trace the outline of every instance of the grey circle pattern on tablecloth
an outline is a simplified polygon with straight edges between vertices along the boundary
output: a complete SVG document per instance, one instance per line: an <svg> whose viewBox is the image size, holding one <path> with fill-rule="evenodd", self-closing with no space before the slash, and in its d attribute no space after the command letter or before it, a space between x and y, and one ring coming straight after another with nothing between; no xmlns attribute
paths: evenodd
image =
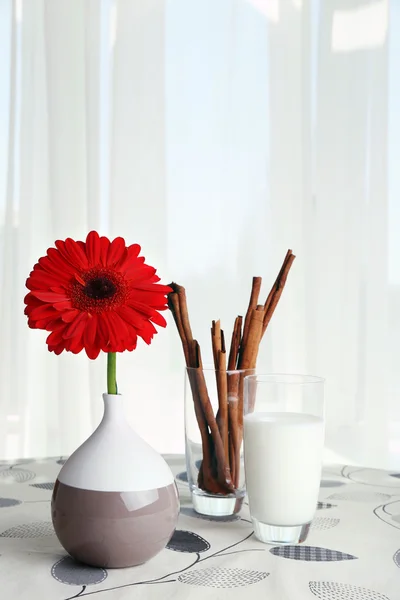
<svg viewBox="0 0 400 600"><path fill-rule="evenodd" d="M7 538L37 538L50 536L55 535L53 526L51 522L43 521L40 521L31 523L19 525L8 529L0 533L0 537Z"/></svg>
<svg viewBox="0 0 400 600"><path fill-rule="evenodd" d="M317 506L317 510L328 509L334 508L338 506L337 505L329 503L318 501Z"/></svg>
<svg viewBox="0 0 400 600"><path fill-rule="evenodd" d="M343 477L346 477L350 481L354 483L359 483L364 485L391 488L399 488L400 482L396 476L396 474L392 475L389 473L379 469L367 468L355 468L347 467L343 469Z"/></svg>
<svg viewBox="0 0 400 600"><path fill-rule="evenodd" d="M175 531L171 538L166 547L167 549L172 550L176 552L193 553L200 553L206 551L210 548L210 544L203 538L197 534L193 532L184 530L175 530Z"/></svg>
<svg viewBox="0 0 400 600"><path fill-rule="evenodd" d="M400 549L398 550L397 550L393 557L393 559L396 565L400 568Z"/></svg>
<svg viewBox="0 0 400 600"><path fill-rule="evenodd" d="M17 468L8 468L6 469L0 470L0 483L7 483L11 482L24 483L33 479L36 477L36 474L30 470Z"/></svg>
<svg viewBox="0 0 400 600"><path fill-rule="evenodd" d="M52 491L54 488L54 482L45 482L43 483L39 483L29 484L30 486L38 489L48 490Z"/></svg>
<svg viewBox="0 0 400 600"><path fill-rule="evenodd" d="M15 460L11 460L6 462L0 463L0 468L3 466L7 468L20 466L23 465L29 464L33 462L36 462L32 459L20 459L16 461Z"/></svg>
<svg viewBox="0 0 400 600"><path fill-rule="evenodd" d="M182 583L199 586L218 588L231 588L248 586L260 582L270 574L265 572L236 568L212 568L193 570L179 575L178 580Z"/></svg>
<svg viewBox="0 0 400 600"><path fill-rule="evenodd" d="M187 472L185 471L178 473L175 477L177 480L184 483L188 483L188 479Z"/></svg>
<svg viewBox="0 0 400 600"><path fill-rule="evenodd" d="M340 520L339 518L321 517L316 517L313 521L311 526L313 530L319 530L317 531L327 530L335 527L339 524Z"/></svg>
<svg viewBox="0 0 400 600"><path fill-rule="evenodd" d="M309 581L309 590L318 598L322 600L391 600L385 595L371 590L348 584L326 581Z"/></svg>
<svg viewBox="0 0 400 600"><path fill-rule="evenodd" d="M400 515L393 515L392 518L393 521L400 523Z"/></svg>
<svg viewBox="0 0 400 600"><path fill-rule="evenodd" d="M289 545L287 546L277 546L270 549L270 552L276 556L288 559L304 561L327 562L332 562L358 559L354 556L343 552L320 547L310 546L301 546Z"/></svg>
<svg viewBox="0 0 400 600"><path fill-rule="evenodd" d="M180 514L198 519L214 522L224 522L226 523L240 520L241 518L239 514L232 515L218 516L214 516L203 515L196 512L193 508L187 507L181 507Z"/></svg>
<svg viewBox="0 0 400 600"><path fill-rule="evenodd" d="M398 478L400 479L400 473L394 473L390 474L391 477Z"/></svg>
<svg viewBox="0 0 400 600"><path fill-rule="evenodd" d="M22 504L22 501L12 498L6 498L0 497L0 508L6 508L16 506Z"/></svg>
<svg viewBox="0 0 400 600"><path fill-rule="evenodd" d="M321 488L325 488L340 487L346 485L346 483L344 482L333 480L321 480L320 486Z"/></svg>
<svg viewBox="0 0 400 600"><path fill-rule="evenodd" d="M107 571L102 568L92 567L78 563L68 556L61 559L52 566L51 571L52 576L59 582L70 585L94 585L103 582L107 577Z"/></svg>
<svg viewBox="0 0 400 600"><path fill-rule="evenodd" d="M340 492L332 494L327 498L330 500L340 500L360 502L382 502L386 500L390 499L391 496L387 494L378 492L356 491L348 491L344 492Z"/></svg>
<svg viewBox="0 0 400 600"><path fill-rule="evenodd" d="M61 459L61 458L57 460L56 463L60 465L64 465L67 461L67 459Z"/></svg>

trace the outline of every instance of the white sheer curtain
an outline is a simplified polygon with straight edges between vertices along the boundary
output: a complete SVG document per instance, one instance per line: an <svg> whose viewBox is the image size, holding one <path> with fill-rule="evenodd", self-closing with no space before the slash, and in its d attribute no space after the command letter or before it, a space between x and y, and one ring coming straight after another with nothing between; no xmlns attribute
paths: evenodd
<svg viewBox="0 0 400 600"><path fill-rule="evenodd" d="M24 282L32 265L56 239L70 236L81 240L91 228L141 244L147 260L158 268L164 282L174 279L187 287L192 325L205 353L211 319L220 317L229 331L236 313L245 311L252 274L263 275L266 293L289 246L298 256L260 357L260 370L315 373L327 377L328 459L393 468L400 465L399 307L400 295L400 178L396 159L400 151L400 47L395 32L400 24L400 5L394 0L103 0L0 0L1 27L0 102L1 332L0 457L67 454L86 438L100 419L105 365L104 358L92 363L83 356L53 356L47 352L42 333L28 330L23 314ZM183 452L183 359L173 322L151 345L119 357L119 382L133 427L161 452Z"/></svg>

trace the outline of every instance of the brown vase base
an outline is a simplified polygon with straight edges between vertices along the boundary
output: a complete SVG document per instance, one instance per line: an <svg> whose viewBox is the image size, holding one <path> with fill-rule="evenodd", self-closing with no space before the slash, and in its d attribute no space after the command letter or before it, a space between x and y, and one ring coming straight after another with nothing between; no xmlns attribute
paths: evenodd
<svg viewBox="0 0 400 600"><path fill-rule="evenodd" d="M179 510L179 502L175 484L156 489L133 492L106 492L80 489L61 483L57 480L53 493L51 510L54 529L61 544L72 557L81 562L92 566L108 568L120 568L140 565L152 558L166 546L174 531Z"/></svg>

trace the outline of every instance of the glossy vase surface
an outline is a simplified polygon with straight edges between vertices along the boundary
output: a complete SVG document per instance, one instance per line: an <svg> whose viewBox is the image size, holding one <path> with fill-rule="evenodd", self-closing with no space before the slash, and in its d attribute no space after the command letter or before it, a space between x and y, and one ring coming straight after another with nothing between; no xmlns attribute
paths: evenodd
<svg viewBox="0 0 400 600"><path fill-rule="evenodd" d="M125 419L122 396L104 394L104 416L98 428L71 456L61 470L55 485L52 500L52 518L55 531L60 542L73 558L89 565L110 568L135 566L148 561L165 547L174 531L179 513L179 501L173 475L163 457L134 432Z"/></svg>

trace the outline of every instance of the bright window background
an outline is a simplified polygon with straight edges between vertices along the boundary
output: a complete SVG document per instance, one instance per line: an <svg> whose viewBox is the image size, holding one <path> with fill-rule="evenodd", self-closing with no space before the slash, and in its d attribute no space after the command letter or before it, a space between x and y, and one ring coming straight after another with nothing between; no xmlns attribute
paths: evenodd
<svg viewBox="0 0 400 600"><path fill-rule="evenodd" d="M263 275L266 295L288 246L299 256L260 355L259 370L313 373L327 377L328 432L327 437L328 459L395 468L400 464L400 314L400 177L397 163L400 150L400 4L397 0L313 0L309 2L269 0L150 0L135 3L127 0L78 1L0 0L0 273L3 293L0 300L2 343L0 414L0 457L67 454L87 437L101 417L100 393L104 390L104 360L89 364L85 356L48 356L41 333L28 331L22 313L23 283L33 263L57 237L84 237L90 228L141 243L148 262L157 266L164 281L175 280L186 286L193 325L207 361L210 320L220 317L229 335L235 315L245 310L252 275ZM161 452L183 452L183 359L173 323L150 348L143 347L119 360L119 380L127 398L127 413L134 427Z"/></svg>

